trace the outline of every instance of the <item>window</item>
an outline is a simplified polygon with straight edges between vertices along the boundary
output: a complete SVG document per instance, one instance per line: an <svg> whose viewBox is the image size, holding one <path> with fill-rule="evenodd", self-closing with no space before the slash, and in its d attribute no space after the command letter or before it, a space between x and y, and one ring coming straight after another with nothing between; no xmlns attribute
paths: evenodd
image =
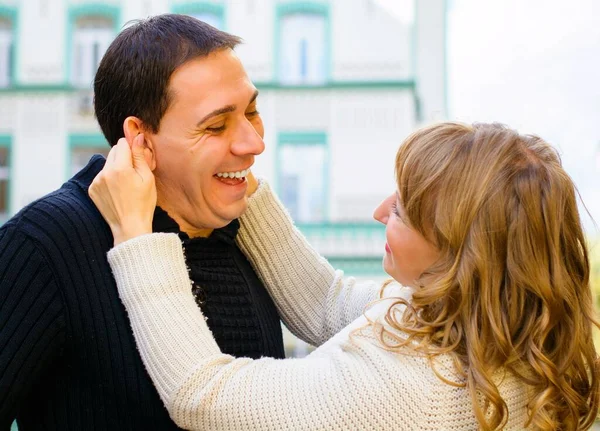
<svg viewBox="0 0 600 431"><path fill-rule="evenodd" d="M326 28L326 18L323 14L301 13L282 15L280 22L279 63L279 73L280 81L285 84L325 84L327 71Z"/></svg>
<svg viewBox="0 0 600 431"><path fill-rule="evenodd" d="M96 146L79 146L75 143L71 148L71 162L70 169L71 177L77 173L87 165L91 157L95 154L102 154L106 158L111 148L105 142L104 145L100 144Z"/></svg>
<svg viewBox="0 0 600 431"><path fill-rule="evenodd" d="M200 13L194 13L189 15L208 24L222 31L222 20L220 16L216 14L208 12L204 12Z"/></svg>
<svg viewBox="0 0 600 431"><path fill-rule="evenodd" d="M280 136L278 151L278 161L279 173L277 182L279 191L279 195L293 218L298 222L317 222L325 220L327 216L327 190L328 156L325 135L318 133L316 134L296 134Z"/></svg>
<svg viewBox="0 0 600 431"><path fill-rule="evenodd" d="M173 12L175 13L188 15L200 20L220 30L225 30L225 7L223 4L207 2L189 2L173 6Z"/></svg>
<svg viewBox="0 0 600 431"><path fill-rule="evenodd" d="M12 79L13 55L13 39L12 26L10 21L5 19L0 18L0 88L8 87L11 83Z"/></svg>
<svg viewBox="0 0 600 431"><path fill-rule="evenodd" d="M9 215L9 191L10 169L9 163L10 149L9 145L3 145L3 142L0 142L0 224L7 220Z"/></svg>
<svg viewBox="0 0 600 431"><path fill-rule="evenodd" d="M101 154L106 158L110 150L110 147L103 135L98 133L99 134L76 134L70 135L68 143L69 147L68 175L69 177L77 173L87 165L91 157L96 154Z"/></svg>
<svg viewBox="0 0 600 431"><path fill-rule="evenodd" d="M114 37L114 24L112 20L108 18L99 16L88 16L78 18L74 24L73 38L72 73L72 83L79 87L91 87L96 72L101 59Z"/></svg>

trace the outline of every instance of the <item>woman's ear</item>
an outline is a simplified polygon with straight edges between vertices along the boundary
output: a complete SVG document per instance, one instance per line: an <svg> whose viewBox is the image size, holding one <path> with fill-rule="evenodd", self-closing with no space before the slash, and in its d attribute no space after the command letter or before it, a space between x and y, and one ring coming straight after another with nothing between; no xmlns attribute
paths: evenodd
<svg viewBox="0 0 600 431"><path fill-rule="evenodd" d="M144 130L143 123L138 117L130 116L124 120L123 127L124 135L131 148L134 138L141 133L144 133L144 155L147 163L151 170L154 171L156 167L156 160L154 148L151 137Z"/></svg>

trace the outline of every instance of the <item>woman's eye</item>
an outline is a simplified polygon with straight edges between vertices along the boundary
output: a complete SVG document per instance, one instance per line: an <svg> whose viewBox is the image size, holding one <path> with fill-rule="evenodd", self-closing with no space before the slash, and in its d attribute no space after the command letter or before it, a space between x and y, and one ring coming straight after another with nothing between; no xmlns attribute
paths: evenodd
<svg viewBox="0 0 600 431"><path fill-rule="evenodd" d="M392 211L396 216L400 217L399 211L398 210L397 203L394 201L392 204Z"/></svg>

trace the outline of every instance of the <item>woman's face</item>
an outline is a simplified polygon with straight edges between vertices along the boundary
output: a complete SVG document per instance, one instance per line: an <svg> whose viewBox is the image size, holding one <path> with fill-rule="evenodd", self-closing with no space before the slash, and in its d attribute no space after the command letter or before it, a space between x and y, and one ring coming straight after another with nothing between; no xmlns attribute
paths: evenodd
<svg viewBox="0 0 600 431"><path fill-rule="evenodd" d="M383 269L397 281L405 286L416 287L416 281L426 269L433 265L439 259L439 252L435 246L424 238L421 234L411 228L398 198L398 194L394 193L383 201L374 212L374 219L386 225L386 234L385 255L383 261Z"/></svg>

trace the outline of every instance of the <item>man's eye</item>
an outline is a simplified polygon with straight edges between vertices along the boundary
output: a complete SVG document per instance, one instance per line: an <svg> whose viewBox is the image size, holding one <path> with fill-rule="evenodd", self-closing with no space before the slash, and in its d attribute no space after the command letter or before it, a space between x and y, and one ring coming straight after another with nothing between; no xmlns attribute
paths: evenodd
<svg viewBox="0 0 600 431"><path fill-rule="evenodd" d="M225 125L221 125L223 126L215 127L207 127L205 130L211 133L219 133L225 130Z"/></svg>
<svg viewBox="0 0 600 431"><path fill-rule="evenodd" d="M245 116L246 115L248 117L254 117L258 115L259 113L260 112L256 110L251 112L246 112Z"/></svg>

